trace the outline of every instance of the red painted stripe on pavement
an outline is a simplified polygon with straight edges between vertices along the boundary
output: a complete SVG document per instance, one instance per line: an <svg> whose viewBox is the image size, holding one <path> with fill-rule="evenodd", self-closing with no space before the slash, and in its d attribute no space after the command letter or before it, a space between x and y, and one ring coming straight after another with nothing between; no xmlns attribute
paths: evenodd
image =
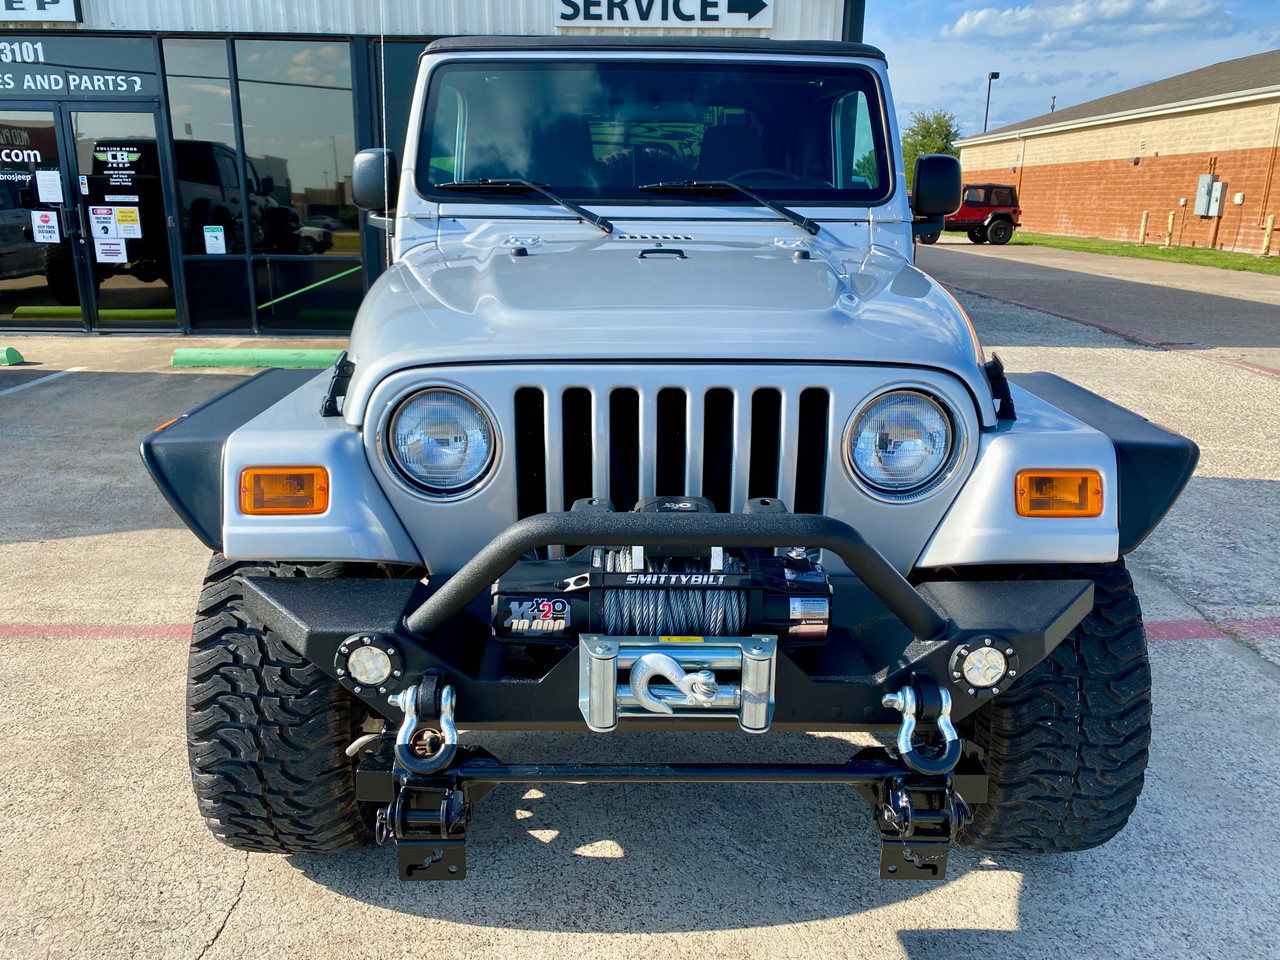
<svg viewBox="0 0 1280 960"><path fill-rule="evenodd" d="M0 623L0 638L18 640L56 640L79 639L104 640L164 639L189 639L192 629L190 623L145 625L9 623Z"/></svg>
<svg viewBox="0 0 1280 960"><path fill-rule="evenodd" d="M1226 635L1203 620L1179 620L1175 621L1149 622L1144 625L1147 638L1152 641L1169 641L1211 639L1226 639Z"/></svg>
<svg viewBox="0 0 1280 960"><path fill-rule="evenodd" d="M1242 639L1275 639L1280 638L1280 618L1260 618L1256 619L1234 619L1220 621L1223 627Z"/></svg>

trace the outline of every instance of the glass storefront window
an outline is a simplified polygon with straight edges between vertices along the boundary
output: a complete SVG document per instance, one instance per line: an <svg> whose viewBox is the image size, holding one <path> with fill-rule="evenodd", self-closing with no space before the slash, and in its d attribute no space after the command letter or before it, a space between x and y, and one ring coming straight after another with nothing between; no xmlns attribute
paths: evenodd
<svg viewBox="0 0 1280 960"><path fill-rule="evenodd" d="M355 146L350 47L345 41L236 40L235 47L249 192L263 201L253 229L254 253L360 256L359 214L350 200L350 179Z"/></svg>
<svg viewBox="0 0 1280 960"><path fill-rule="evenodd" d="M188 254L206 254L205 226L222 227L223 246L228 254L245 252L241 189L236 160L236 148L226 43L221 40L164 39L163 44L181 214L183 251Z"/></svg>
<svg viewBox="0 0 1280 960"><path fill-rule="evenodd" d="M65 198L65 187L61 179L55 119L53 113L32 111L0 111L0 322L5 326L81 326L83 321ZM37 181L37 172L45 173L43 188Z"/></svg>

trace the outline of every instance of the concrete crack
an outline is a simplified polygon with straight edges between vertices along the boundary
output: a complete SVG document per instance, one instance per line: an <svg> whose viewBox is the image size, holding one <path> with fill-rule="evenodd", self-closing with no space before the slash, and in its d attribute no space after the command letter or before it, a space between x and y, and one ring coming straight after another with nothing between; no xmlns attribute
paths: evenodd
<svg viewBox="0 0 1280 960"><path fill-rule="evenodd" d="M202 960L216 943L224 931L231 916L240 903L247 881L249 862L249 855L246 851L244 855L244 867L239 886L229 906L212 938L206 943L195 960Z"/></svg>

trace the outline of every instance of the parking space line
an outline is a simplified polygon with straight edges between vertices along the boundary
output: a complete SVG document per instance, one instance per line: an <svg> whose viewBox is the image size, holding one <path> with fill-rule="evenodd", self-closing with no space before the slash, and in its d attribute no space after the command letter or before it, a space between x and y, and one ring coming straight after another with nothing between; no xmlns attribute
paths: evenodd
<svg viewBox="0 0 1280 960"><path fill-rule="evenodd" d="M65 376L72 373L85 371L86 367L74 367L59 372L0 391L0 398L28 388L37 386Z"/></svg>

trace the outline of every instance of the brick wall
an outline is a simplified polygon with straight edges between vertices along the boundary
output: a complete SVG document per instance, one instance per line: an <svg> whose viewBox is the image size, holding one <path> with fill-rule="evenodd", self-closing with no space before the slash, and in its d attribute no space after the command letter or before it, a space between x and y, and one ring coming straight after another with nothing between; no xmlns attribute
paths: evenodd
<svg viewBox="0 0 1280 960"><path fill-rule="evenodd" d="M1280 214L1280 104L1268 104L1183 114L965 147L960 150L966 182L1009 182L1018 184L1024 228L1036 232L1138 241L1143 210L1150 211L1147 242L1164 243L1168 230L1168 214L1174 212L1173 243L1257 253L1261 250L1267 214ZM1214 172L1225 185L1226 202L1214 236L1214 220L1193 215L1198 176ZM1272 253L1280 253L1279 234L1272 242ZM1242 205L1232 202L1237 193L1244 193Z"/></svg>

